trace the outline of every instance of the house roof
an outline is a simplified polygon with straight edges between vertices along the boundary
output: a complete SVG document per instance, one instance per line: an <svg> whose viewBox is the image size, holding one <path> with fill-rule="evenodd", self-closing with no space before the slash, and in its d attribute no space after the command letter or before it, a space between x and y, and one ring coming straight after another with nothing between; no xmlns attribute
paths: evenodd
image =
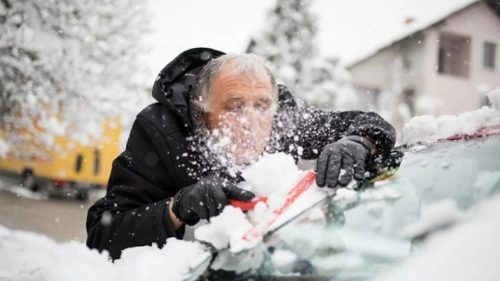
<svg viewBox="0 0 500 281"><path fill-rule="evenodd" d="M352 66L370 57L380 51L416 33L425 30L451 16L483 0L369 0L355 0L345 1L317 0L316 11L320 15L318 39L321 53L327 56L337 56L346 66ZM500 0L487 0L492 3Z"/></svg>
<svg viewBox="0 0 500 281"><path fill-rule="evenodd" d="M481 0L473 0L469 1L464 1L459 5L453 7L448 10L443 10L443 13L439 16L426 18L426 20L422 20L419 24L409 27L408 27L406 31L402 32L393 38L383 45L379 46L376 50L359 57L355 60L351 61L348 65L349 68L354 66L362 62L383 50L396 44L412 36L417 33L425 30L440 23L444 20L466 9L475 4L481 2ZM485 0L484 2L488 4L499 17L500 15L500 0Z"/></svg>
<svg viewBox="0 0 500 281"><path fill-rule="evenodd" d="M473 5L481 2L481 0L472 0L460 7L456 7L455 9L450 11L439 18L431 19L426 23L419 26L415 30L410 29L406 34L402 34L399 38L393 40L382 46L374 52L363 57L361 57L357 60L352 62L348 65L349 68L354 66L364 61L374 55L385 49L394 45L412 36L417 33L425 30L440 23L444 20L472 6ZM482 1L488 4L499 17L500 15L500 0L486 0Z"/></svg>

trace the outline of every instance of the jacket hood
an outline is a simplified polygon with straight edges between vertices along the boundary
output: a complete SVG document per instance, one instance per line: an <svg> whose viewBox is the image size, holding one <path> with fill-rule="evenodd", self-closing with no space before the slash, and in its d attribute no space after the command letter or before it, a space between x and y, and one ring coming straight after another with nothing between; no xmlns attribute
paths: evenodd
<svg viewBox="0 0 500 281"><path fill-rule="evenodd" d="M181 122L183 122L185 127L191 132L194 127L193 121L190 115L190 93L197 83L199 71L212 59L221 56L224 52L208 48L194 48L185 51L178 56L161 70L154 83L152 91L152 96L159 102L166 105L171 111L179 117Z"/></svg>

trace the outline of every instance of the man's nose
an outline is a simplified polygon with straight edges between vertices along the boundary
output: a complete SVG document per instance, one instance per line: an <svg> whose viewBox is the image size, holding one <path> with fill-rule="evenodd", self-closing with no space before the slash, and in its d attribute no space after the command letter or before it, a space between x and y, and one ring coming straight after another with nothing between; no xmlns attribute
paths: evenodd
<svg viewBox="0 0 500 281"><path fill-rule="evenodd" d="M260 120L262 117L262 113L259 113L255 108L251 107L246 107L242 115L242 125L246 128L252 128L252 126L258 125Z"/></svg>

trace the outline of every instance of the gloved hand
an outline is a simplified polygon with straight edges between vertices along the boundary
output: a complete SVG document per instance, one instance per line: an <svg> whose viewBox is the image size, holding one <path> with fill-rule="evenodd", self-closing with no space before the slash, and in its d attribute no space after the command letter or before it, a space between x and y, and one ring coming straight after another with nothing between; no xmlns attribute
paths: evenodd
<svg viewBox="0 0 500 281"><path fill-rule="evenodd" d="M201 219L206 219L218 215L228 203L228 199L235 199L243 201L249 201L255 196L252 192L241 189L235 185L221 178L213 176L209 176L201 179L195 184L185 187L177 192L174 197L172 204L172 211L179 220L189 225L194 225Z"/></svg>
<svg viewBox="0 0 500 281"><path fill-rule="evenodd" d="M318 157L316 170L317 174L316 182L319 187L327 186L334 189L337 185L346 186L353 178L359 181L363 179L365 171L365 166L371 152L373 145L368 139L360 136L346 136L336 142L326 145Z"/></svg>

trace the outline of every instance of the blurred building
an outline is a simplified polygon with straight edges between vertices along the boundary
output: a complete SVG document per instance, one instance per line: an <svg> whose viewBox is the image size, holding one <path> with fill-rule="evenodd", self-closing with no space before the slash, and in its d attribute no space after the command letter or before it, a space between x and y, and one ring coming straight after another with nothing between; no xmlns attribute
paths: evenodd
<svg viewBox="0 0 500 281"><path fill-rule="evenodd" d="M499 56L500 34L500 2L496 0L489 1L470 1L467 5L443 12L440 18L417 19L410 17L406 18L402 24L414 28L407 28L411 32L394 35L394 40L381 47L375 52L359 59L349 65L353 83L362 92L372 95L372 99L383 99L382 95L393 92L392 98L394 105L405 104L409 115L422 114L454 114L475 109L487 103L485 93L500 86L500 60Z"/></svg>

